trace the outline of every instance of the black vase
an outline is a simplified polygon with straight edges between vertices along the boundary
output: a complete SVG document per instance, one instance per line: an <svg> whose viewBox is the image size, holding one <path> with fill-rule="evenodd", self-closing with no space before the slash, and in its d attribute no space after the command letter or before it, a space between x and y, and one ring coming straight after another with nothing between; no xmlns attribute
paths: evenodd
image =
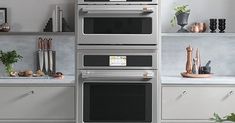
<svg viewBox="0 0 235 123"><path fill-rule="evenodd" d="M210 26L208 27L212 30L209 32L213 33L217 33L216 32L215 30L217 29L217 19L210 19Z"/></svg>
<svg viewBox="0 0 235 123"><path fill-rule="evenodd" d="M188 21L189 13L181 13L176 15L177 20L177 24L181 26L181 30L180 28L177 32L183 32L184 33L189 31L183 27L188 24Z"/></svg>
<svg viewBox="0 0 235 123"><path fill-rule="evenodd" d="M218 19L219 21L219 26L218 27L220 31L218 32L223 33L226 31L224 31L226 27L226 19Z"/></svg>

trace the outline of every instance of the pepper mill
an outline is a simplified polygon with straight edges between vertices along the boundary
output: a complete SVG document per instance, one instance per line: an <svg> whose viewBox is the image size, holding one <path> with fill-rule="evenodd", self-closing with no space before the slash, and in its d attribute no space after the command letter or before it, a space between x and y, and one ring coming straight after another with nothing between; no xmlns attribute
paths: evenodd
<svg viewBox="0 0 235 123"><path fill-rule="evenodd" d="M186 73L188 74L192 74L192 54L193 48L189 45L190 46L186 48L187 52L187 56L186 69Z"/></svg>

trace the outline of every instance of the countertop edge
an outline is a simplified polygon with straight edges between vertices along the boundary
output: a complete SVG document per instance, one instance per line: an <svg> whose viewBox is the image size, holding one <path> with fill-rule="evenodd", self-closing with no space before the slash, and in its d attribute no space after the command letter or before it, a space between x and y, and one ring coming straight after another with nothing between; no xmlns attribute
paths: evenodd
<svg viewBox="0 0 235 123"><path fill-rule="evenodd" d="M164 85L235 85L235 76L214 76L211 78L184 78L180 76L161 76L161 84Z"/></svg>
<svg viewBox="0 0 235 123"><path fill-rule="evenodd" d="M64 79L54 79L48 78L48 79L26 78L7 78L7 79L5 78L1 79L0 77L0 86L5 86L9 85L18 86L34 86L34 85L38 86L42 85L55 86L75 86L75 76L64 76Z"/></svg>

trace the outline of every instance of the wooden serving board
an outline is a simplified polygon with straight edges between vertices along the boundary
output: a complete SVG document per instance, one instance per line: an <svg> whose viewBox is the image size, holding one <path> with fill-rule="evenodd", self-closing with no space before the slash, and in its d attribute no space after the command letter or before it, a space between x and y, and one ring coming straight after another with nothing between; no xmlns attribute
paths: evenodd
<svg viewBox="0 0 235 123"><path fill-rule="evenodd" d="M185 72L184 72L180 74L182 75L182 76L186 78L209 78L213 75L211 74L189 74Z"/></svg>

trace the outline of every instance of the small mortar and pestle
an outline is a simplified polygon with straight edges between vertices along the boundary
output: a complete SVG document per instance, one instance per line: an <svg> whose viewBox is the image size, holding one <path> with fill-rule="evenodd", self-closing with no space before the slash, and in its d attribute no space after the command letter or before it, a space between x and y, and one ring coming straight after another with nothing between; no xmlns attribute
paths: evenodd
<svg viewBox="0 0 235 123"><path fill-rule="evenodd" d="M211 62L210 59L205 66L199 67L199 74L211 74L211 67L209 66Z"/></svg>

